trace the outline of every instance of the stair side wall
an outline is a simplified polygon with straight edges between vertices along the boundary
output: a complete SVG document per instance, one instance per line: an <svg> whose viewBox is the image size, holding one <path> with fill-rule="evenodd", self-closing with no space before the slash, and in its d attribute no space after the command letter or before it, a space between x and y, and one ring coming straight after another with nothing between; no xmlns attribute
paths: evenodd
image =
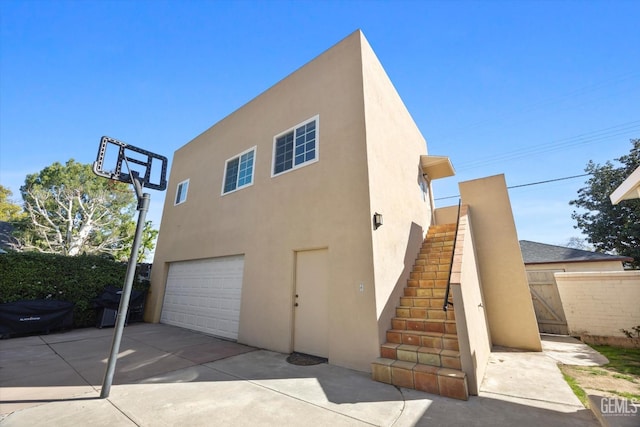
<svg viewBox="0 0 640 427"><path fill-rule="evenodd" d="M491 340L478 268L471 227L468 206L462 205L460 215L460 219L450 281L456 319L462 369L467 375L469 394L477 395L483 378L491 351Z"/></svg>
<svg viewBox="0 0 640 427"><path fill-rule="evenodd" d="M476 253L492 344L531 351L542 351L538 327L529 288L504 175L503 174L459 183L462 203L469 206L471 213L471 223Z"/></svg>

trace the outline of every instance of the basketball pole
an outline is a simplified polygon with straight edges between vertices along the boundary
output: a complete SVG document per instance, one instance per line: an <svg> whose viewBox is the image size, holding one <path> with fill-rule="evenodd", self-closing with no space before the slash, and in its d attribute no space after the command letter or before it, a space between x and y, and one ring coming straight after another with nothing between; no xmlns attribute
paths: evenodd
<svg viewBox="0 0 640 427"><path fill-rule="evenodd" d="M117 315L115 329L108 363L101 390L100 398L108 398L114 374L122 336L128 312L130 296L137 265L137 256L142 237L147 212L149 207L150 197L149 193L142 193L142 186L140 182L138 173L131 171L131 180L134 187L138 202L137 208L138 212L138 219L130 256L128 263L127 271Z"/></svg>

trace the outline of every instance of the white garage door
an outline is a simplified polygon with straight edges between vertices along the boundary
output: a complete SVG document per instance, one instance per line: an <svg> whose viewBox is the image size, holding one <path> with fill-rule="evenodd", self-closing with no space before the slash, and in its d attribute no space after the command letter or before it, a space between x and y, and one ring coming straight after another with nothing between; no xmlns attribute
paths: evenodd
<svg viewBox="0 0 640 427"><path fill-rule="evenodd" d="M234 339L238 339L238 332L244 261L244 255L177 262L170 263L161 318L161 322L218 336Z"/></svg>

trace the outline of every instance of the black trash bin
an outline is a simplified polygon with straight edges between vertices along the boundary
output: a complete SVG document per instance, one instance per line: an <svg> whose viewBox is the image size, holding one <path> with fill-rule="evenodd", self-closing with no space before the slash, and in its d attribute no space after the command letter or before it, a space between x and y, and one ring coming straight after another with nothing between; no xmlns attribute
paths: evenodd
<svg viewBox="0 0 640 427"><path fill-rule="evenodd" d="M42 300L26 300L0 304L0 337L5 338L15 335L21 335L37 333L43 333L47 334L51 331L63 329L71 329L73 325L73 311L74 303L64 301L40 299Z"/></svg>
<svg viewBox="0 0 640 427"><path fill-rule="evenodd" d="M121 297L122 289L114 287L106 287L101 295L92 301L95 309L97 309L97 318L96 327L100 328L112 326L115 326L117 316ZM146 292L132 289L129 301L129 308L126 319L125 324L132 322L143 322L143 317Z"/></svg>

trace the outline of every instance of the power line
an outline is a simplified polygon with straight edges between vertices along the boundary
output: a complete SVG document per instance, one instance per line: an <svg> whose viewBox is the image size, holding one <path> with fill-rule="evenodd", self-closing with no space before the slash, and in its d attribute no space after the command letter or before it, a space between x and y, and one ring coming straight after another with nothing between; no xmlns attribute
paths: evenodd
<svg viewBox="0 0 640 427"><path fill-rule="evenodd" d="M542 184L552 182L565 180L570 179L587 176L591 174L586 173L588 174L584 174L567 177L561 178L552 179L548 180L531 183L512 186L506 187L509 189L524 187L529 186Z"/></svg>
<svg viewBox="0 0 640 427"><path fill-rule="evenodd" d="M605 128L588 132L550 142L529 147L525 147L508 152L495 156L489 156L487 157L460 163L457 168L459 171L471 169L481 166L519 158L538 155L571 148L596 142L609 139L616 136L624 135L630 132L640 131L640 119Z"/></svg>
<svg viewBox="0 0 640 427"><path fill-rule="evenodd" d="M566 100L577 99L590 93L599 91L604 88L630 80L636 80L640 75L639 71L633 71L624 73L602 81L586 86L577 89L548 100L532 104L517 107L508 114L503 113L497 117L498 122L509 122L509 117L515 115L512 113L526 113L529 117L531 112L544 109L545 111L551 106L565 102ZM466 130L470 130L476 128L481 128L497 120L493 118L468 123L458 127L451 129L450 133L454 135ZM451 134L442 138L443 141L452 140Z"/></svg>
<svg viewBox="0 0 640 427"><path fill-rule="evenodd" d="M571 179L582 177L590 175L589 173L585 174L577 175L566 177L553 179L524 184L516 185L512 186L508 186L507 189L510 189L530 186L543 184L553 182ZM460 194L455 196L449 196L437 198L434 198L434 201L455 198L460 198Z"/></svg>

